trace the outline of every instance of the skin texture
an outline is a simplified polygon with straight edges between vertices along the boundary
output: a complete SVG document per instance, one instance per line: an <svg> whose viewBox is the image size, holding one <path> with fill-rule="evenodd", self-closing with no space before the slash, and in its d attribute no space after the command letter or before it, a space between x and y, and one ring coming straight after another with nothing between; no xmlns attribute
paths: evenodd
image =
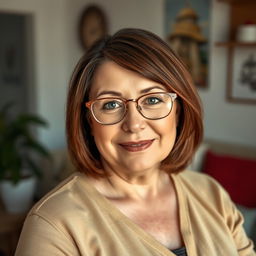
<svg viewBox="0 0 256 256"><path fill-rule="evenodd" d="M171 113L166 117L159 120L147 120L137 111L135 102L128 102L128 113L123 120L116 124L112 125L105 125L99 124L92 116L90 119L91 128L94 139L101 156L104 170L111 175L106 179L91 180L97 190L107 198L123 213L129 218L167 247L173 249L183 245L179 227L178 207L177 198L174 186L169 176L159 169L160 162L166 158L170 152L174 144L176 136L177 117L176 113L177 107L175 101ZM94 77L90 94L90 99L93 100L98 98L118 96L127 99L136 99L143 94L150 92L166 92L165 87L159 84L149 80L110 61L107 61L98 68ZM143 150L133 152L126 149L119 144L130 142L137 142L142 140L153 140L153 143L147 148Z"/></svg>

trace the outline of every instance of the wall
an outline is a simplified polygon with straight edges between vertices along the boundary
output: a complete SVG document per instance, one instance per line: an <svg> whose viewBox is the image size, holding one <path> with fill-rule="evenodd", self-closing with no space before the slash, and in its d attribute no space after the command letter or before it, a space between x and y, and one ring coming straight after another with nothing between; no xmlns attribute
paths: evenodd
<svg viewBox="0 0 256 256"><path fill-rule="evenodd" d="M35 54L29 58L33 59L33 69L35 73L34 78L34 89L31 101L35 103L30 107L30 110L39 114L49 122L50 126L48 130L40 130L39 134L40 140L50 148L61 147L65 144L64 125L64 113L67 82L69 77L67 65L68 61L67 52L67 42L66 37L68 37L65 30L65 5L63 0L42 0L14 0L10 1L4 0L0 0L0 11L27 14L32 16L33 24L32 28L34 45L30 50Z"/></svg>
<svg viewBox="0 0 256 256"><path fill-rule="evenodd" d="M36 103L34 107L36 111L48 120L50 124L50 129L40 132L40 137L43 142L51 148L57 148L65 145L64 119L64 114L67 84L75 64L83 52L78 43L77 36L77 26L78 18L84 6L93 1L83 0L4 0L0 0L0 10L11 11L33 14L34 19L35 59L35 93ZM214 42L224 38L228 28L228 8L226 4L218 3L214 0L213 4L211 22L211 42L210 83L209 90L199 90L205 109L205 136L209 138L256 146L256 139L255 135L256 125L256 106L239 104L227 103L225 97L227 68L226 70L227 53L226 49L215 47ZM164 0L132 0L128 1L122 0L95 0L94 2L103 7L108 15L110 22L110 32L113 33L118 29L124 27L139 27L151 30L162 37L164 28L163 22L164 6Z"/></svg>

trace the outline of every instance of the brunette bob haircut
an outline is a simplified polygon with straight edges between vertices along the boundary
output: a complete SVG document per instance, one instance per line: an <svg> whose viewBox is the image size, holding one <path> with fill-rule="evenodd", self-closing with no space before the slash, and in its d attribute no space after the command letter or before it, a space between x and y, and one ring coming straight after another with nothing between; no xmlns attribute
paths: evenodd
<svg viewBox="0 0 256 256"><path fill-rule="evenodd" d="M202 111L200 100L192 79L189 73L181 61L164 41L153 33L140 29L133 29L129 28L120 30L112 36L108 36L95 43L85 54L78 63L73 73L70 84L67 101L66 124L67 140L69 152L71 159L77 170L95 178L104 176L105 174L101 163L100 156L91 134L90 127L88 120L88 111L85 106L85 102L89 101L89 94L92 83L93 77L98 67L107 60L113 61L124 68L134 72L144 77L161 84L170 92L176 93L178 97L178 118L177 135L175 143L172 150L166 159L162 161L161 166L163 170L169 173L181 172L188 165L201 141L203 136Z"/></svg>

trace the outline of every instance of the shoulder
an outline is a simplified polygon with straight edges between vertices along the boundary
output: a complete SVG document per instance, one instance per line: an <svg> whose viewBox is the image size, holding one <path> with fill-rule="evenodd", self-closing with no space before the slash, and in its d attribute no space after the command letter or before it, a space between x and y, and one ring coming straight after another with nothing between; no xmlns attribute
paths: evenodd
<svg viewBox="0 0 256 256"><path fill-rule="evenodd" d="M95 206L91 207L90 203L93 198L82 174L76 173L66 179L36 203L30 211L24 223L19 244L17 255L80 255L77 248L77 245L81 240L84 247L88 248L88 244L92 236L95 232L94 224L95 220L93 219ZM43 252L38 252L37 249L42 247L44 248Z"/></svg>
<svg viewBox="0 0 256 256"><path fill-rule="evenodd" d="M187 194L187 197L191 200L203 201L210 204L215 207L221 207L221 208L225 207L225 204L232 204L230 197L224 188L213 178L206 174L200 173L193 171L186 170L186 171L179 173L176 178L182 187L183 192Z"/></svg>
<svg viewBox="0 0 256 256"><path fill-rule="evenodd" d="M88 211L88 201L91 200L89 195L90 193L88 188L85 184L84 177L81 173L75 173L66 179L57 186L36 203L30 211L28 216L32 215L36 215L42 218L53 221L59 221L68 217L71 217L79 212L79 209L83 209L82 210L85 215Z"/></svg>
<svg viewBox="0 0 256 256"><path fill-rule="evenodd" d="M187 216L183 220L189 219L192 229L199 241L205 241L205 244L209 244L214 251L223 251L225 255L234 255L234 249L242 253L240 255L253 255L252 243L247 238L243 228L243 218L228 194L222 186L214 179L208 175L192 171L185 171L173 176L178 194L180 200L180 204L185 213L183 216ZM214 243L209 243L209 241L213 241Z"/></svg>
<svg viewBox="0 0 256 256"><path fill-rule="evenodd" d="M177 175L176 179L180 197L181 197L186 201L192 215L205 220L207 222L211 222L214 226L217 222L222 223L228 223L232 222L231 219L234 220L234 216L238 214L235 205L226 191L216 180L209 176L205 174L187 170L182 172Z"/></svg>
<svg viewBox="0 0 256 256"><path fill-rule="evenodd" d="M197 172L195 171L186 170L176 175L179 176L179 180L187 186L200 187L200 189L204 189L205 191L210 190L217 190L221 192L224 192L224 190L222 186L212 177L206 174Z"/></svg>

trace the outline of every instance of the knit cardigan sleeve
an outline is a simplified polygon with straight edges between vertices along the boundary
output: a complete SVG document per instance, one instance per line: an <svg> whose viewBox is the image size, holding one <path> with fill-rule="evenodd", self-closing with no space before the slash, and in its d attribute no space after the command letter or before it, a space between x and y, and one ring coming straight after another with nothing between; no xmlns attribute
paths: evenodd
<svg viewBox="0 0 256 256"><path fill-rule="evenodd" d="M186 171L177 176L179 182L179 187L182 187L180 194L187 199L188 208L184 210L188 220L189 220L189 230L191 230L193 239L189 240L189 248L193 255L199 255L206 253L209 255L217 255L256 256L253 243L248 237L243 227L244 219L242 215L239 211L227 192L215 179L207 175L190 171Z"/></svg>
<svg viewBox="0 0 256 256"><path fill-rule="evenodd" d="M242 215L238 210L235 205L231 200L229 196L225 192L226 201L225 199L224 204L226 212L226 222L231 232L236 245L239 256L255 256L256 254L253 249L253 243L247 236L243 227L244 219Z"/></svg>
<svg viewBox="0 0 256 256"><path fill-rule="evenodd" d="M70 255L75 256L79 256L79 253L72 239L65 234L55 225L45 218L41 216L34 214L30 214L27 218L23 228L22 232L16 251L15 256L39 256L52 255L65 256Z"/></svg>

